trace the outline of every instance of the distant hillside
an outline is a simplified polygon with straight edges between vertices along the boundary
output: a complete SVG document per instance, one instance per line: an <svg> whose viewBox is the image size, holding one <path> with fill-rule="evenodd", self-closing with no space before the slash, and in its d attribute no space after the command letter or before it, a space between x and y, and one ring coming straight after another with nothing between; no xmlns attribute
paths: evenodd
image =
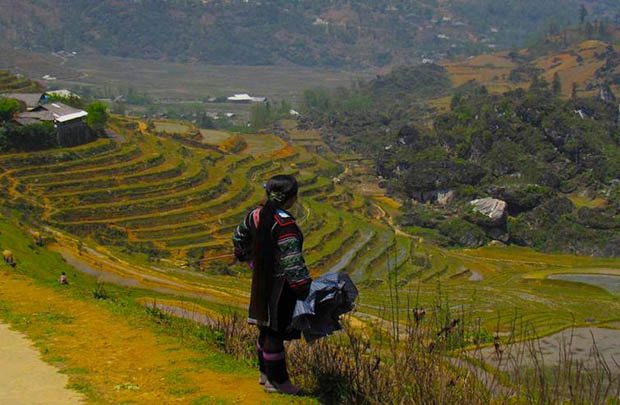
<svg viewBox="0 0 620 405"><path fill-rule="evenodd" d="M105 0L94 2L71 0L24 0L17 3L1 0L0 35L13 46L46 51L91 51L108 55L215 64L259 65L285 63L312 66L344 66L357 68L404 64L454 54L473 54L523 44L537 32L578 23L579 0L560 0L549 2L530 0L461 0L449 2L426 0L407 2L400 0L360 0L353 2L342 0L305 0L292 2L284 0L182 1L147 0L124 2ZM596 0L587 2L587 22L598 20L617 24L617 0Z"/></svg>
<svg viewBox="0 0 620 405"><path fill-rule="evenodd" d="M485 86L492 92L501 92L518 88L525 88L529 87L533 73L538 72L547 82L552 83L556 72L560 81L561 93L566 97L572 97L574 82L577 96L590 96L599 91L599 84L608 84L616 96L620 96L620 46L607 42L592 40L588 40L539 57L532 55L527 49L520 52L505 52L488 55L482 55L466 60L443 63L454 85L458 87L472 81ZM614 33L620 34L620 30Z"/></svg>

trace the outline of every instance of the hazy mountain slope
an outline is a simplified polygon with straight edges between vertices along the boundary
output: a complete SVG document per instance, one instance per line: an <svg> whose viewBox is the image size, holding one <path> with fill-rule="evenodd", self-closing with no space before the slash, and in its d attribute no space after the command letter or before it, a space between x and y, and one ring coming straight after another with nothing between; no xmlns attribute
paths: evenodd
<svg viewBox="0 0 620 405"><path fill-rule="evenodd" d="M592 40L575 44L560 50L537 58L529 56L527 50L516 53L506 52L488 55L482 55L469 59L462 59L443 63L455 87L461 86L471 81L475 81L479 84L486 86L489 91L498 93L517 88L529 88L531 78L527 74L528 69L537 69L545 80L552 83L556 72L560 80L562 94L567 97L571 96L574 82L579 96L591 96L598 92L600 84L608 84L616 95L620 97L620 46L605 42ZM613 34L620 34L618 30Z"/></svg>
<svg viewBox="0 0 620 405"><path fill-rule="evenodd" d="M0 33L11 45L38 50L92 50L103 54L184 61L198 61L215 64L240 64L253 65L283 63L314 65L360 67L407 63L440 54L469 53L519 44L552 21L557 26L577 23L580 0L560 0L552 2L499 0L457 0L446 2L427 0L407 2L401 0L317 1L250 0L246 1L166 1L158 0L85 2L76 0L26 0L22 1L0 0ZM589 19L608 18L610 24L616 15L615 0L596 0L588 3Z"/></svg>

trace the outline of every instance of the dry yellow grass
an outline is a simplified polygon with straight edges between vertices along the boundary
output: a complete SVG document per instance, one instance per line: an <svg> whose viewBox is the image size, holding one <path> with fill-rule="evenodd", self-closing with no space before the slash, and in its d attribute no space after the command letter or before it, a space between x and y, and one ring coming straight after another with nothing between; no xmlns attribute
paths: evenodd
<svg viewBox="0 0 620 405"><path fill-rule="evenodd" d="M557 72L562 83L562 94L566 97L571 96L573 83L577 84L581 95L591 95L592 91L588 92L584 90L588 83L595 81L595 72L605 64L605 60L596 59L595 54L601 54L606 50L608 43L592 40L581 43L562 53L545 56L535 60L534 64L543 70L543 78L549 82L553 81L553 77ZM488 55L480 55L468 60L463 60L443 64L450 76L454 86L459 86L473 80L487 87L490 92L499 93L520 87L528 87L528 83L513 84L506 79L510 73L517 65L508 58L506 52ZM446 100L437 100L434 105L441 110L446 108ZM580 64L577 59L577 55L584 59ZM620 47L616 46L616 50L620 50ZM523 49L522 54L528 52Z"/></svg>
<svg viewBox="0 0 620 405"><path fill-rule="evenodd" d="M200 129L200 133L202 136L202 142L210 144L217 145L223 142L228 139L231 135L224 131L208 129Z"/></svg>
<svg viewBox="0 0 620 405"><path fill-rule="evenodd" d="M503 54L494 54L490 55L480 55L468 60L443 64L448 71L454 86L459 86L473 80L490 87L489 90L494 91L505 91L512 87L506 79L511 70L517 66Z"/></svg>
<svg viewBox="0 0 620 405"><path fill-rule="evenodd" d="M402 204L389 197L385 196L375 196L374 199L381 202L385 204L389 207L395 209L399 209L402 205Z"/></svg>
<svg viewBox="0 0 620 405"><path fill-rule="evenodd" d="M577 194L573 194L567 196L577 207L600 208L605 207L607 203L606 199L600 198L590 198Z"/></svg>
<svg viewBox="0 0 620 405"><path fill-rule="evenodd" d="M105 403L121 403L126 402L148 404L181 402L186 403L207 396L215 400L225 400L235 403L257 404L268 399L254 376L243 376L216 372L206 369L196 362L198 355L172 339L157 335L148 330L129 325L125 317L108 312L96 304L74 299L53 290L35 285L33 281L22 276L5 273L0 282L0 294L3 303L14 316L55 316L63 321L54 322L53 329L48 322L30 323L25 331L28 336L39 342L41 349L53 356L61 356L63 367L69 370L84 370L78 373L69 373L70 385L77 387L91 387Z"/></svg>

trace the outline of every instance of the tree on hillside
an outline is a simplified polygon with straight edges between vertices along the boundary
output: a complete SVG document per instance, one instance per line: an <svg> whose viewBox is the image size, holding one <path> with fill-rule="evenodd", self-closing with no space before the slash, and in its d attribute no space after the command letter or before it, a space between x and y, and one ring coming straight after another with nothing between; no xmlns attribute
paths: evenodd
<svg viewBox="0 0 620 405"><path fill-rule="evenodd" d="M601 21L598 26L598 39L601 40L605 40L607 37L607 29L604 21Z"/></svg>
<svg viewBox="0 0 620 405"><path fill-rule="evenodd" d="M44 122L40 124L31 124L22 126L17 124L9 123L0 128L0 152L12 152L10 151L20 152L42 150L53 148L57 146L56 127L50 122Z"/></svg>
<svg viewBox="0 0 620 405"><path fill-rule="evenodd" d="M57 101L75 108L80 109L84 109L85 105L84 101L79 97L74 95L67 97L59 95L51 95L50 97L50 101Z"/></svg>
<svg viewBox="0 0 620 405"><path fill-rule="evenodd" d="M3 122L11 120L16 112L17 112L21 109L21 105L17 100L11 99L2 98L0 101L0 122Z"/></svg>
<svg viewBox="0 0 620 405"><path fill-rule="evenodd" d="M250 109L250 123L251 127L257 130L263 129L270 123L271 115L271 109L269 104L259 103L255 103Z"/></svg>
<svg viewBox="0 0 620 405"><path fill-rule="evenodd" d="M531 76L530 90L543 90L548 89L549 85L549 83L542 77L538 74L536 73Z"/></svg>
<svg viewBox="0 0 620 405"><path fill-rule="evenodd" d="M593 25L589 22L587 22L585 26L585 32L587 39L592 39L593 33L594 33L594 29Z"/></svg>
<svg viewBox="0 0 620 405"><path fill-rule="evenodd" d="M86 111L88 112L88 116L86 118L86 123L90 128L99 133L103 133L105 130L107 122L107 105L99 101L95 101L87 106Z"/></svg>
<svg viewBox="0 0 620 405"><path fill-rule="evenodd" d="M561 94L562 89L562 85L561 80L558 73L556 72L553 77L552 88L553 93L557 95Z"/></svg>
<svg viewBox="0 0 620 405"><path fill-rule="evenodd" d="M585 20L585 19L588 15L588 12L584 5L582 4L579 9L580 24L583 24Z"/></svg>
<svg viewBox="0 0 620 405"><path fill-rule="evenodd" d="M577 99L577 92L578 86L576 82L574 82L572 83L571 98L573 101Z"/></svg>

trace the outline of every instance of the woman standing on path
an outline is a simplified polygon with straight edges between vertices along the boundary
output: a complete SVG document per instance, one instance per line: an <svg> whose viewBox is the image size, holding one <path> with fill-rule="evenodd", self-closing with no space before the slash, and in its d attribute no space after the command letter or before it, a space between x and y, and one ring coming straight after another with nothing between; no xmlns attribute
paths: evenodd
<svg viewBox="0 0 620 405"><path fill-rule="evenodd" d="M259 364L261 375L259 382L265 385L265 391L298 394L300 389L292 384L287 373L283 340L300 339L300 333L290 328L296 301L307 296L311 281L302 253L303 236L292 215L286 211L292 207L297 200L298 183L293 176L279 175L271 178L266 185L267 200L263 205L251 211L233 234L234 254L241 261L249 261L253 270L249 317L249 322L259 327L259 338L257 344Z"/></svg>

